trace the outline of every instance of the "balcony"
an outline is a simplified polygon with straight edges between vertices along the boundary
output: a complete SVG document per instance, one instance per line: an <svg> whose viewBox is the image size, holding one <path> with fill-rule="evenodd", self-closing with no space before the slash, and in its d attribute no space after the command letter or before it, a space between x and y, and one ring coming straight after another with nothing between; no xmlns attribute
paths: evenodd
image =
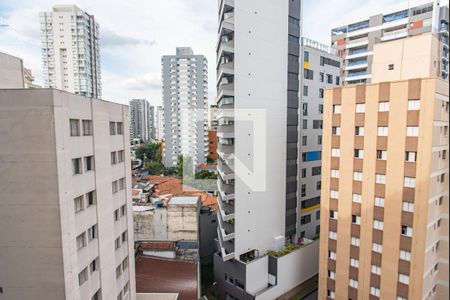
<svg viewBox="0 0 450 300"><path fill-rule="evenodd" d="M356 39L352 40L349 40L346 45L346 49L347 49L364 46L369 44L368 37L365 37Z"/></svg>
<svg viewBox="0 0 450 300"><path fill-rule="evenodd" d="M223 0L219 2L219 8L218 6L219 14L219 23L222 18L223 15L228 12L233 11L234 7L234 0Z"/></svg>
<svg viewBox="0 0 450 300"><path fill-rule="evenodd" d="M344 58L347 60L366 57L369 55L373 55L371 51L368 51L367 47L362 47L364 48L353 49L349 50L348 55Z"/></svg>
<svg viewBox="0 0 450 300"><path fill-rule="evenodd" d="M348 62L344 69L347 71L361 69L367 68L368 67L368 63L367 59L361 59L359 60L352 60L348 61Z"/></svg>
<svg viewBox="0 0 450 300"><path fill-rule="evenodd" d="M221 252L223 261L227 261L233 259L234 257L234 244L230 241L223 241L222 238L219 227L217 227L217 231L218 235L219 245L221 249Z"/></svg>
<svg viewBox="0 0 450 300"><path fill-rule="evenodd" d="M231 200L228 202L233 204L229 204L221 199L220 192L219 194L219 201L218 199L219 212L223 221L229 221L234 220L235 216L234 211L234 205L231 201L233 200Z"/></svg>
<svg viewBox="0 0 450 300"><path fill-rule="evenodd" d="M234 224L231 223L223 220L222 217L222 215L220 213L216 216L218 216L218 222L221 235L222 241L228 241L234 239L235 235L234 228Z"/></svg>
<svg viewBox="0 0 450 300"><path fill-rule="evenodd" d="M381 36L381 40L382 42L387 41L403 38L408 36L408 29L406 28L403 29L395 30L394 31L384 32L382 38Z"/></svg>
<svg viewBox="0 0 450 300"><path fill-rule="evenodd" d="M234 179L234 172L231 167L233 165L228 163L229 162L231 162L230 159L224 160L222 156L220 156L220 160L219 158L217 169L221 178L225 181ZM235 155L233 154L232 154L233 156Z"/></svg>
<svg viewBox="0 0 450 300"><path fill-rule="evenodd" d="M234 125L232 124L228 125L222 125L218 126L217 132L217 136L220 138L234 138Z"/></svg>
<svg viewBox="0 0 450 300"><path fill-rule="evenodd" d="M218 187L220 198L223 201L227 202L231 200L234 200L235 197L234 184L229 184L225 182L220 179L218 179ZM233 209L233 215L234 213L234 207Z"/></svg>

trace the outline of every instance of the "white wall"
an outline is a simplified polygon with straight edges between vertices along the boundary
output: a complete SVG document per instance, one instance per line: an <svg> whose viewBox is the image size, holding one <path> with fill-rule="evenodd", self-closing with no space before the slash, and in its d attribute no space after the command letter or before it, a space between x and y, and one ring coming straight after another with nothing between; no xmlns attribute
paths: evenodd
<svg viewBox="0 0 450 300"><path fill-rule="evenodd" d="M24 88L23 65L21 58L16 57L0 52L0 89L17 88Z"/></svg>
<svg viewBox="0 0 450 300"><path fill-rule="evenodd" d="M264 136L268 142L263 146L266 153L264 161L258 160L258 164L266 165L266 172L251 173L253 169L253 156L256 149L251 141L254 136L252 121L256 120L256 115L252 113L248 117L250 121L243 121L235 118L235 160L241 161L242 165L235 163L236 182L235 187L235 213L236 221L235 256L238 260L241 254L257 248L262 255L266 250L274 248L274 238L285 234L286 143L287 85L288 23L288 1L258 0L260 1L235 0L235 106L235 116L239 109L263 109L266 113L266 127L267 131ZM248 177L266 185L266 189L262 191L254 191L238 178ZM251 169L249 177L247 169Z"/></svg>

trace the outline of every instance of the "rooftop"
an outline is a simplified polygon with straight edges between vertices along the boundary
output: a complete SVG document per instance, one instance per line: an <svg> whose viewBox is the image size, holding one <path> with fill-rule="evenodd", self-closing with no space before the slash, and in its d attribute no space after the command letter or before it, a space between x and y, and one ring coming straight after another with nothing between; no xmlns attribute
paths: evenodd
<svg viewBox="0 0 450 300"><path fill-rule="evenodd" d="M175 196L170 200L168 204L171 205L195 205L197 204L199 199L197 198L200 196Z"/></svg>
<svg viewBox="0 0 450 300"><path fill-rule="evenodd" d="M198 300L197 290L198 286L197 277L197 264L193 262L146 257L141 256L136 259L135 265L136 279L136 293L179 293L180 299L187 300Z"/></svg>

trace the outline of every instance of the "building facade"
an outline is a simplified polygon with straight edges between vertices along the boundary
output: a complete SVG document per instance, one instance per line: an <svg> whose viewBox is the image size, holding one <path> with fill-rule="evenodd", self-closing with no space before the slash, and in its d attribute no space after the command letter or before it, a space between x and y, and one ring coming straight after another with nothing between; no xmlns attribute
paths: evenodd
<svg viewBox="0 0 450 300"><path fill-rule="evenodd" d="M163 107L161 106L157 106L155 118L156 140L162 140L164 137L164 114Z"/></svg>
<svg viewBox="0 0 450 300"><path fill-rule="evenodd" d="M0 90L0 127L9 129L0 134L3 145L0 150L2 172L0 176L2 195L0 203L0 263L2 270L0 274L1 296L12 299L135 299L134 247L129 143L128 130L128 110L126 106L51 89ZM26 183L26 194L22 188Z"/></svg>
<svg viewBox="0 0 450 300"><path fill-rule="evenodd" d="M210 130L217 130L217 124L218 126L217 118L217 114L218 108L217 110L217 105L210 105L209 109L208 120L208 125Z"/></svg>
<svg viewBox="0 0 450 300"><path fill-rule="evenodd" d="M449 13L448 5L446 6L441 5L439 0L432 1L406 1L392 10L369 17L357 22L332 29L331 36L333 46L337 48L339 54L344 60L344 69L342 74L343 84L368 83L372 82L373 54L374 45L398 39L402 39L422 34L431 32L439 36L440 43L439 48L439 77L448 80L449 62L449 35L448 31Z"/></svg>
<svg viewBox="0 0 450 300"><path fill-rule="evenodd" d="M303 82L301 96L300 128L299 155L301 159L299 174L299 198L298 205L300 214L298 219L299 237L305 237L311 240L320 234L320 211L321 169L322 131L323 103L324 89L341 85L340 75L342 60L337 54L336 50L325 45L303 37Z"/></svg>
<svg viewBox="0 0 450 300"><path fill-rule="evenodd" d="M352 85L325 91L322 169L321 237L319 277L319 299L448 299L448 164L449 88L448 81L439 78L439 42L436 34L428 33L405 39L379 44L374 47L372 79L380 81L362 85Z"/></svg>
<svg viewBox="0 0 450 300"><path fill-rule="evenodd" d="M130 101L129 110L130 108L130 138L138 138L145 142L149 142L155 138L155 122L154 107L145 99L134 99Z"/></svg>
<svg viewBox="0 0 450 300"><path fill-rule="evenodd" d="M300 64L301 42L301 1L275 1L221 0L219 4L219 38L217 50L218 164L218 250L214 258L215 279L218 284L220 299L273 299L286 296L316 274L317 242L278 258L269 254L284 248L285 243L297 243L298 160Z"/></svg>
<svg viewBox="0 0 450 300"><path fill-rule="evenodd" d="M32 74L31 70L24 67L22 59L5 53L0 52L0 88L4 89L21 88L38 88L40 87L34 84L33 85L34 77Z"/></svg>
<svg viewBox="0 0 450 300"><path fill-rule="evenodd" d="M190 156L194 164L205 163L208 149L207 122L207 90L208 86L207 61L205 56L194 54L191 48L185 47L178 47L176 50L176 55L166 55L162 57L162 64L164 127L164 139L165 143L164 160L165 167L172 167L176 165L178 155Z"/></svg>
<svg viewBox="0 0 450 300"><path fill-rule="evenodd" d="M44 12L40 13L42 56L44 83L44 87L50 87L68 91L72 93L95 98L100 98L102 93L101 82L101 75L99 41L99 25L95 21L94 16L87 13L73 5L56 5L51 12Z"/></svg>

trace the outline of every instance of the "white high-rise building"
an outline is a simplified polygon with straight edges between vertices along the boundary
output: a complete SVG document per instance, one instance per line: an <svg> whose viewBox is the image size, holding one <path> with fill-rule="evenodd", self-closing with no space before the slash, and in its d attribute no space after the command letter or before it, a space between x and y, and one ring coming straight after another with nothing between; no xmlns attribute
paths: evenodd
<svg viewBox="0 0 450 300"><path fill-rule="evenodd" d="M145 99L134 99L130 101L129 109L130 107L130 138L138 138L146 142L148 142L155 138L154 113L154 107Z"/></svg>
<svg viewBox="0 0 450 300"><path fill-rule="evenodd" d="M95 21L93 16L83 11L74 5L56 5L51 12L41 12L40 16L44 86L64 90L85 96L97 98L101 98L101 80L99 42L99 25Z"/></svg>
<svg viewBox="0 0 450 300"><path fill-rule="evenodd" d="M215 280L219 289L219 299L288 299L303 289L307 282L316 276L318 263L318 241L298 240L297 215L298 210L299 128L299 96L301 77L301 0L219 0L219 36L217 48L217 86L218 188L218 251L214 257Z"/></svg>
<svg viewBox="0 0 450 300"><path fill-rule="evenodd" d="M171 167L176 165L178 155L188 156L191 157L194 164L206 163L208 151L207 114L207 89L208 85L207 62L205 55L195 55L190 47L178 47L176 50L176 55L166 55L162 57L163 102L164 108L164 139L165 141L164 162L165 167Z"/></svg>
<svg viewBox="0 0 450 300"><path fill-rule="evenodd" d="M164 137L164 114L163 107L161 106L157 106L155 118L156 124L155 123L156 135L156 139L158 140L162 140Z"/></svg>
<svg viewBox="0 0 450 300"><path fill-rule="evenodd" d="M88 300L113 299L135 300L134 239L131 192L131 174L128 126L128 106L85 97L53 89L15 89L11 90L0 90L0 127L8 130L1 130L0 165L0 298L9 300L36 299L58 300L63 299L84 299Z"/></svg>

